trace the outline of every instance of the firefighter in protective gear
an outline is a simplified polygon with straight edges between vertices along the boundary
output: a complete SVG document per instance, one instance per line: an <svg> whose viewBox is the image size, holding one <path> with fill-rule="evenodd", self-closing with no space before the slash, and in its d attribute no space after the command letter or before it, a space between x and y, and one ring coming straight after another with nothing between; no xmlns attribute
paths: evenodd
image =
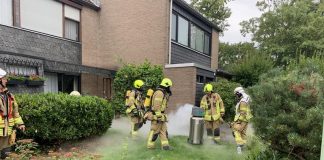
<svg viewBox="0 0 324 160"><path fill-rule="evenodd" d="M234 93L238 99L239 101L236 106L235 109L236 109L236 113L233 124L232 125L233 133L235 140L237 144L237 151L240 155L243 146L246 144L246 132L249 120L253 117L252 116L249 105L250 100L250 96L246 94L243 88L241 87L237 87L236 89L235 87Z"/></svg>
<svg viewBox="0 0 324 160"><path fill-rule="evenodd" d="M14 126L23 131L25 130L25 127L21 117L19 114L18 110L18 106L14 97L13 94L9 93L8 89L6 87L7 82L6 71L0 68L0 95L1 99L0 104L0 142L1 158L4 159L7 157L11 150L11 145L15 144L15 140L16 134L15 133Z"/></svg>
<svg viewBox="0 0 324 160"><path fill-rule="evenodd" d="M161 83L153 94L151 108L147 119L151 121L151 126L150 131L148 136L147 147L147 148L152 149L156 148L155 147L155 141L157 140L158 136L160 136L161 144L163 150L171 150L171 148L168 141L167 122L168 122L167 116L165 112L167 107L167 105L169 98L172 94L170 88L172 85L172 81L168 78L164 78Z"/></svg>
<svg viewBox="0 0 324 160"><path fill-rule="evenodd" d="M144 82L141 80L136 80L135 82L134 80L133 87L135 87L131 90L127 91L126 95L126 99L125 103L126 107L126 113L130 119L131 123L131 132L130 132L133 137L136 137L138 133L138 130L142 127L144 122L143 119L143 95L143 88Z"/></svg>
<svg viewBox="0 0 324 160"><path fill-rule="evenodd" d="M202 98L200 103L200 107L204 109L205 112L204 119L207 132L207 136L211 139L213 139L215 143L219 143L220 141L220 128L219 128L222 122L223 122L222 117L225 113L224 105L222 100L219 94L213 92L213 87L211 84L207 84L204 86L204 90L205 94Z"/></svg>

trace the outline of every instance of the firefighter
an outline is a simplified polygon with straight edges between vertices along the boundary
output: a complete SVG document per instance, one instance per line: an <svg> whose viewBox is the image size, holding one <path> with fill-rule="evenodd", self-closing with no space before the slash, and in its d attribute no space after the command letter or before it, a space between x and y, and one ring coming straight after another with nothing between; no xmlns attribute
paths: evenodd
<svg viewBox="0 0 324 160"><path fill-rule="evenodd" d="M170 88L172 85L172 81L168 78L164 78L160 84L157 89L153 94L152 98L151 107L149 113L152 113L148 116L148 120L151 120L151 126L150 131L148 136L147 147L147 148L152 149L156 148L155 147L155 141L157 140L158 136L160 136L161 146L162 146L162 150L171 150L171 148L168 141L167 122L168 122L167 116L165 112L167 107L167 105L169 98L172 94Z"/></svg>
<svg viewBox="0 0 324 160"><path fill-rule="evenodd" d="M219 94L213 92L213 87L211 84L207 84L204 86L204 90L205 94L202 98L200 103L200 107L204 109L205 112L204 119L207 132L207 136L211 139L213 139L215 143L219 143L220 141L220 128L219 128L223 120L222 119L225 113L224 105L222 100Z"/></svg>
<svg viewBox="0 0 324 160"><path fill-rule="evenodd" d="M5 159L9 154L11 150L11 146L15 143L15 139L16 135L15 133L14 126L23 131L25 131L25 126L20 115L19 114L18 110L18 106L14 97L13 94L9 93L8 89L6 87L7 82L6 71L0 68L0 94L1 98L0 105L0 141L1 159Z"/></svg>
<svg viewBox="0 0 324 160"><path fill-rule="evenodd" d="M126 94L126 99L125 103L126 107L126 113L130 119L131 123L131 132L132 137L136 137L138 133L138 131L143 125L143 88L144 82L141 80L135 80L133 84L133 88L134 87L132 90L128 90Z"/></svg>
<svg viewBox="0 0 324 160"><path fill-rule="evenodd" d="M236 89L235 87L234 93L239 101L236 106L235 109L236 113L233 124L232 125L233 133L235 140L237 144L237 150L238 154L241 154L242 150L242 148L246 143L246 132L249 120L253 117L252 116L249 105L250 100L250 96L246 94L243 88L241 87L237 87Z"/></svg>

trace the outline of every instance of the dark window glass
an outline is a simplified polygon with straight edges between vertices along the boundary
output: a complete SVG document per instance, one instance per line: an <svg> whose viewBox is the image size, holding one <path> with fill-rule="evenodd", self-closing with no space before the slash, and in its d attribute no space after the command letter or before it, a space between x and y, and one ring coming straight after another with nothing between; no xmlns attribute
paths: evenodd
<svg viewBox="0 0 324 160"><path fill-rule="evenodd" d="M176 24L177 20L176 18L178 17L174 14L172 14L172 31L171 32L172 36L172 40L176 40L176 28L177 22Z"/></svg>
<svg viewBox="0 0 324 160"><path fill-rule="evenodd" d="M196 78L196 82L199 83L204 83L204 77L200 75L197 75Z"/></svg>

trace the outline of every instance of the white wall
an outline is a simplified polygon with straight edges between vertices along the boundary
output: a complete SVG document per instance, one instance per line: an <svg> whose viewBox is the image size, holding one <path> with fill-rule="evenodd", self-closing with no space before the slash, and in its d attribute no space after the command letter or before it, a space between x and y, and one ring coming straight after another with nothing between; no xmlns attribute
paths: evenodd
<svg viewBox="0 0 324 160"><path fill-rule="evenodd" d="M63 7L62 3L57 2L53 0L20 0L21 22L21 27L53 35L61 37L63 36L63 17L62 13Z"/></svg>
<svg viewBox="0 0 324 160"><path fill-rule="evenodd" d="M12 0L0 0L0 24L11 26L13 25L13 19Z"/></svg>

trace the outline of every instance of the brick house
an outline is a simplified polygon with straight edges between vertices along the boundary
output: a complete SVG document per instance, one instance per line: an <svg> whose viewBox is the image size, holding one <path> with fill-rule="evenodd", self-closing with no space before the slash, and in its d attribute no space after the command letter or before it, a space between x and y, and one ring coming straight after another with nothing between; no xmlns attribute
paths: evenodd
<svg viewBox="0 0 324 160"><path fill-rule="evenodd" d="M13 88L20 92L24 91L33 92L52 92L78 90L83 93L105 97L111 97L111 85L114 72L125 63L143 63L146 59L152 62L163 66L165 75L173 80L173 95L169 103L174 107L187 103L194 104L198 102L202 94L201 90L203 83L214 80L214 73L217 69L219 37L220 29L205 18L182 0L79 0L0 0L0 66L12 72L19 70L20 74L27 75L31 73L43 75L47 78L44 86L34 87L22 86Z"/></svg>

